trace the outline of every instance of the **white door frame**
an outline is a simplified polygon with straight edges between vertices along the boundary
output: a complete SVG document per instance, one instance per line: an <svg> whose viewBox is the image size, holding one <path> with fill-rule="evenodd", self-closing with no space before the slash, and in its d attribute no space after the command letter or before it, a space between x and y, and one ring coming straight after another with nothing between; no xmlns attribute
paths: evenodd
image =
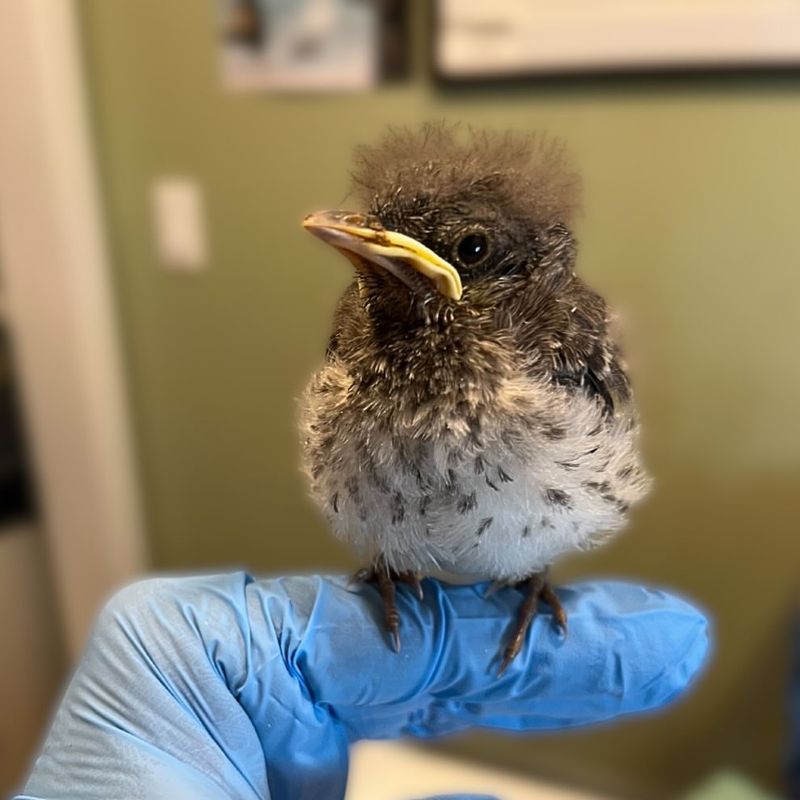
<svg viewBox="0 0 800 800"><path fill-rule="evenodd" d="M13 338L57 598L68 653L74 659L80 651L97 610L113 590L142 571L146 563L140 497L132 447L117 328L89 124L75 0L26 0L0 3L0 291Z"/></svg>

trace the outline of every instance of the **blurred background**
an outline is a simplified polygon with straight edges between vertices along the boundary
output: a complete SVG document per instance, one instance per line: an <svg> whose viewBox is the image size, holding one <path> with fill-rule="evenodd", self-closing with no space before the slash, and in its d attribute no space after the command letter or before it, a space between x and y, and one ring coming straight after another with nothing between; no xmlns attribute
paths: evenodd
<svg viewBox="0 0 800 800"><path fill-rule="evenodd" d="M800 377L797 326L800 291L800 72L800 32L790 3L707 0L696 20L685 2L672 4L676 19L632 25L638 47L604 22L602 43L570 34L569 19L548 20L546 58L536 58L536 13L546 3L492 3L502 25L476 17L476 3L219 2L190 0L32 0L0 5L0 500L0 795L20 778L99 606L116 585L146 572L244 568L259 573L353 570L355 562L331 539L309 501L298 467L297 397L323 355L335 300L350 278L347 266L305 235L299 223L307 212L345 202L351 148L379 137L385 126L443 119L498 129L545 129L564 138L584 180L584 213L579 222L579 270L620 312L644 429L645 456L657 486L626 532L608 547L558 566L556 582L610 575L670 588L706 607L714 622L714 661L690 695L661 714L568 734L517 739L479 733L427 747L479 764L608 798L748 798L793 795L790 687L800 572ZM640 47L653 30L678 32L669 40ZM615 2L614 14L636 16L635 4ZM531 781L529 797L547 798Z"/></svg>

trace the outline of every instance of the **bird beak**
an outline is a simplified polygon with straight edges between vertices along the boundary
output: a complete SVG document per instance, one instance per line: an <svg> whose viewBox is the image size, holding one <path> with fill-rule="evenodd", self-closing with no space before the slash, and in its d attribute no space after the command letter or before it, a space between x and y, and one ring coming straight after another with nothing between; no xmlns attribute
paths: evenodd
<svg viewBox="0 0 800 800"><path fill-rule="evenodd" d="M413 289L418 287L411 278L415 272L429 280L442 295L453 300L459 300L463 292L459 273L454 267L424 245L410 237L398 232L386 230L376 217L342 211L324 211L308 215L303 222L304 227L320 239L340 250L359 268L362 260L385 269ZM409 266L413 272L409 274Z"/></svg>

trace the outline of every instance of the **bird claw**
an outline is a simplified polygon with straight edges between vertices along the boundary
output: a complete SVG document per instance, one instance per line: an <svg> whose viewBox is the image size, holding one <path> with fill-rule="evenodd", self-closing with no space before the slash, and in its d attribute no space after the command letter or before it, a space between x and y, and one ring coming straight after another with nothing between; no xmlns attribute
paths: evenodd
<svg viewBox="0 0 800 800"><path fill-rule="evenodd" d="M497 678L501 678L504 674L507 668L515 656L511 656L505 655L497 673Z"/></svg>
<svg viewBox="0 0 800 800"><path fill-rule="evenodd" d="M410 571L396 574L395 579L397 582L404 583L412 589L420 601L424 599L424 593L420 578L417 574Z"/></svg>
<svg viewBox="0 0 800 800"><path fill-rule="evenodd" d="M567 616L557 596L550 586L545 583L540 596L552 609L555 625L559 628L561 633L565 639L568 635L568 631Z"/></svg>
<svg viewBox="0 0 800 800"><path fill-rule="evenodd" d="M361 568L347 578L347 585L349 589L359 583L369 583L374 581L374 573L372 569L368 568Z"/></svg>
<svg viewBox="0 0 800 800"><path fill-rule="evenodd" d="M539 600L543 600L551 607L555 624L566 638L567 634L567 616L558 597L546 581L544 575L535 575L522 582L526 592L526 596L520 609L516 626L511 640L503 651L503 657L497 674L498 678L502 676L521 650L528 630L537 613Z"/></svg>
<svg viewBox="0 0 800 800"><path fill-rule="evenodd" d="M349 580L347 585L351 586L356 583L368 583L376 585L381 595L383 601L384 623L393 650L398 654L401 649L401 643L399 631L400 619L396 604L396 583L403 583L409 586L414 592L420 601L424 596L422 585L419 576L415 573L408 571L400 573L389 569L383 562L377 562L371 567L359 569Z"/></svg>

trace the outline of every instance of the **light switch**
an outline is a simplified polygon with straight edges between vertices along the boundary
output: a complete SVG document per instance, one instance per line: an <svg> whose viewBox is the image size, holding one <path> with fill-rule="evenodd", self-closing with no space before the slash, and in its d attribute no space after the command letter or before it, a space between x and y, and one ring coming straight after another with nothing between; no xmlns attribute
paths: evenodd
<svg viewBox="0 0 800 800"><path fill-rule="evenodd" d="M192 271L203 269L207 264L208 253L203 194L199 184L191 178L172 176L166 176L154 181L152 192L155 234L158 253L164 267L181 271Z"/></svg>

